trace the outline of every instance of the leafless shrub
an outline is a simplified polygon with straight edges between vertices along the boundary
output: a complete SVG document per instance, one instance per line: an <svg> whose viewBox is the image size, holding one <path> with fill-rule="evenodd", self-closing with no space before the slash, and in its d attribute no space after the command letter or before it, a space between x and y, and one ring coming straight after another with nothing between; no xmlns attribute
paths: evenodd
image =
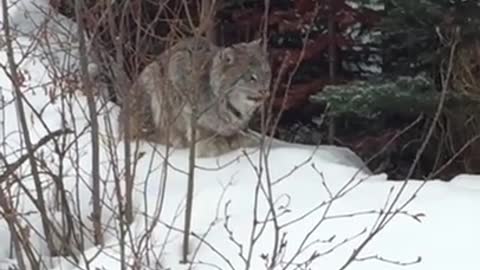
<svg viewBox="0 0 480 270"><path fill-rule="evenodd" d="M142 56L139 27L132 33L127 23L131 5L128 1L114 8L112 1L102 9L103 13L97 25L86 19L87 8L83 0L76 0L74 8L78 31L69 34L76 39L75 47L47 29L46 24L31 36L31 47L24 52L25 59L34 51L44 56L51 83L37 87L49 94L51 104L56 102L61 118L61 129L57 131L50 130L47 116L23 96L25 76L20 70L13 48L14 39L7 24L4 25L6 47L9 55L9 69L3 68L10 75L22 128L21 139L24 149L8 150L7 134L3 131L2 153L20 152L13 161L0 153L0 163L6 171L0 174L0 211L11 233L13 246L20 269L40 269L42 264L46 264L32 242L35 226L22 225L30 220L26 213L22 213L15 205L19 191L31 200L40 214L43 231L36 237L45 238L50 255L62 255L77 263L82 262L88 270L92 261L100 254L117 247L120 255L111 255L120 260L121 269L161 268L168 236L175 233L183 233L182 262L189 265L207 264L198 253L201 248L211 250L232 269L241 268L252 270L254 257L261 238L273 233L271 251L262 255L266 269L308 269L316 260L360 239L360 243L346 260L341 269L345 269L354 261L377 260L402 265L409 264L375 255L360 257L361 251L396 215L405 215L416 219L420 217L404 210L423 185L403 203L398 202L408 183L404 182L400 189L390 192L383 209L340 214L332 212L333 206L369 178L359 178L360 171L338 189L331 189L322 171L311 162L315 152L280 178L272 175L271 150L279 142L266 135L277 128L282 113L273 113L273 100L261 108L260 148L253 154L246 150L237 159L247 160L256 178L251 216L248 221L251 228L247 242L237 238L230 211L231 201L225 198L231 184L225 185L216 204L215 218L203 233L192 230L195 220L191 217L195 210L194 191L195 180L199 171L218 170L236 161L220 165L216 168L203 168L195 158L195 140L189 145L188 168L177 168L171 161L171 153L177 150L169 146L163 151L156 149L149 153L144 150L147 143L129 133L131 122L130 117L120 117L121 124L126 131L122 142L118 141L113 105L106 98L107 85L99 81L100 75L106 76L126 115L135 114L134 102L140 94L131 87L132 81L142 70L138 65L130 74L125 68L125 45L133 34L137 50L128 54ZM275 188L296 171L309 165L317 174L327 198L318 204L288 220L283 219L290 211L290 194L277 192ZM172 44L185 35L193 35L215 37L215 12L222 2L202 0L197 6L201 7L199 14L191 14L187 1L182 2L184 16L170 22L171 34L160 38L165 44ZM376 216L372 230L365 229L339 240L333 235L326 239L319 239L314 236L326 221L363 215ZM162 215L165 207L166 187L170 174L183 173L188 179L185 204L179 205L173 220L165 220ZM235 266L219 247L208 242L208 236L219 223L232 244L237 247L243 266ZM308 219L316 220L296 246L290 247L287 231L294 225ZM34 143L28 131L28 116L38 121L47 134ZM95 39L100 23L113 41L113 53ZM153 202L147 199L148 190L137 190L137 185L147 188L152 181L159 181L158 200ZM64 50L64 57L78 63L79 71L69 66L60 66L54 56L59 49ZM23 179L34 178L35 194L30 194L29 188L23 185ZM155 239L155 229L167 228L166 239ZM82 192L90 193L93 205L86 209ZM197 115L194 111L191 121L192 138L195 138ZM274 78L271 89L273 97L278 91L280 79ZM61 22L56 22L53 15L46 13L47 22L62 28ZM7 0L2 0L4 22L8 22ZM257 33L268 40L268 29L265 24ZM143 193L142 206L136 205L136 193ZM172 225L184 215L184 226L179 228ZM264 21L268 20L270 2L266 0ZM310 249L319 243L329 244L324 250ZM86 251L95 244L99 251L93 256ZM134 230L137 220L144 227L141 233ZM86 95L88 108L81 108L80 101ZM44 199L45 194L55 194L53 201ZM89 121L85 124L77 120L78 114ZM22 106L27 106L33 116L27 115ZM21 170L28 160L28 172ZM266 211L260 210L262 203L268 206ZM296 71L289 74L289 85ZM50 153L47 157L42 154L42 149ZM308 30L305 34L304 47L309 34ZM117 239L112 249L111 239ZM418 158L412 164L412 170L416 165ZM281 67L279 77L284 75ZM2 107L7 102L2 98ZM186 21L188 26L178 21Z"/></svg>

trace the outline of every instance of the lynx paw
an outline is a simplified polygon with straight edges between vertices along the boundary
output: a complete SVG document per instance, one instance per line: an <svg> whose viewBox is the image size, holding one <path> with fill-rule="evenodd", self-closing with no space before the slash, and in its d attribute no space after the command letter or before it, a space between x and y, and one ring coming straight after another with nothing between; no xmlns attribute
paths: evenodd
<svg viewBox="0 0 480 270"><path fill-rule="evenodd" d="M253 135L254 134L247 133L243 133L235 136L230 139L230 146L235 149L242 148L257 147L260 143L260 139Z"/></svg>
<svg viewBox="0 0 480 270"><path fill-rule="evenodd" d="M219 156L237 149L243 148L254 147L259 145L259 139L251 134L247 133L245 134L239 134L229 137L224 137L218 136L214 138L203 140L197 143L196 148L196 157L212 157Z"/></svg>
<svg viewBox="0 0 480 270"><path fill-rule="evenodd" d="M214 157L219 156L233 150L226 139L222 137L219 138L209 139L208 139L200 141L196 144L196 156L199 157Z"/></svg>

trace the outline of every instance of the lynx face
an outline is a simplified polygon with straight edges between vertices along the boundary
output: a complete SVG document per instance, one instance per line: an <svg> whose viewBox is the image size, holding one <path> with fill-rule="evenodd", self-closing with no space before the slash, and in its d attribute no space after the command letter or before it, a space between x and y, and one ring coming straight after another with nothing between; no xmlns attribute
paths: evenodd
<svg viewBox="0 0 480 270"><path fill-rule="evenodd" d="M214 57L210 74L210 82L213 91L216 96L227 103L227 107L233 114L236 118L243 119L249 118L258 107L264 102L268 95L271 78L271 70L266 53L264 53L259 40L248 43L240 43L220 50Z"/></svg>

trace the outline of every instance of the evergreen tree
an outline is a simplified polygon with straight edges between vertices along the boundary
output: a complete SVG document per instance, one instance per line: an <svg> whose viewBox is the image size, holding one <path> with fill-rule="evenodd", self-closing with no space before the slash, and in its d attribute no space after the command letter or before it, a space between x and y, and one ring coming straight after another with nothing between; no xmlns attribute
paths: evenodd
<svg viewBox="0 0 480 270"><path fill-rule="evenodd" d="M458 158L456 153L470 140L480 133L480 104L480 25L480 1L428 0L405 0L399 1L385 0L385 13L381 22L376 29L380 31L383 45L383 74L374 80L351 82L344 85L328 86L311 98L312 102L330 105L326 116L334 118L338 134L351 134L360 130L365 131L382 136L382 132L392 128L400 128L407 125L421 114L427 116L425 123L430 122L437 108L442 88L447 88L447 97L443 108L441 122L424 156L426 174L453 157L457 158L450 168L457 166L455 170L475 172L480 172L478 156L472 149L480 149L480 143L472 143ZM451 50L454 50L452 71L448 85L444 85ZM424 129L418 127L415 132L408 140L422 141ZM397 161L413 159L415 152L402 156ZM356 125L345 125L356 121ZM445 140L448 136L456 140ZM395 119L394 123L385 119ZM401 140L400 144L407 142Z"/></svg>

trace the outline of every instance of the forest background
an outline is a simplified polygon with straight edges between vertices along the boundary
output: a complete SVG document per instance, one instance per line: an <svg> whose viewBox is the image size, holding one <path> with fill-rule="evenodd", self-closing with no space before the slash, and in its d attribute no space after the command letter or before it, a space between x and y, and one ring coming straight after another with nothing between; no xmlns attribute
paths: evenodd
<svg viewBox="0 0 480 270"><path fill-rule="evenodd" d="M419 161L413 173L413 178L440 178L446 180L462 172L480 173L480 25L480 2L475 0L460 1L452 0L358 0L354 1L336 0L168 0L162 1L140 0L115 1L113 11L122 36L123 66L130 79L134 79L148 63L168 46L167 40L188 36L188 25L206 16L213 19L206 27L205 34L218 45L228 45L261 37L265 40L273 69L271 112L279 116L268 133L287 141L308 144L331 144L349 147L367 162L373 172L388 172L391 179L403 179L408 175L413 159ZM108 1L87 0L84 22L90 38L98 49L114 55L115 42L102 16ZM50 0L50 5L62 14L74 19L74 0ZM202 14L202 6L213 2L212 14ZM425 150L418 156L418 150L426 140ZM253 121L252 127L260 130L259 121ZM110 99L117 100L113 92Z"/></svg>

